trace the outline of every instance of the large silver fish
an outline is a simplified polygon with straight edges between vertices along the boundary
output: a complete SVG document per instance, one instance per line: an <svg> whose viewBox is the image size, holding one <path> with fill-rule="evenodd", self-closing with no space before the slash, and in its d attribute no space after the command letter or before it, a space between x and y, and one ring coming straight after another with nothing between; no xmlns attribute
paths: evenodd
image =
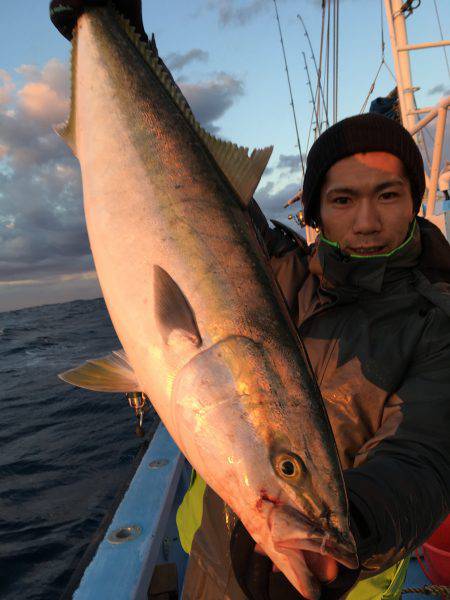
<svg viewBox="0 0 450 600"><path fill-rule="evenodd" d="M326 553L348 567L357 567L355 544L349 529L347 501L334 440L320 394L303 348L249 222L246 209L269 158L272 148L253 152L216 139L203 130L195 120L183 96L159 58L154 45L141 42L128 23L110 7L88 8L78 20L73 36L72 103L69 122L59 131L78 157L81 167L86 219L96 269L111 318L126 355L120 353L63 374L67 381L93 389L146 392L173 438L193 466L241 519L248 532L305 598L318 598L320 586L307 568L302 550Z"/></svg>

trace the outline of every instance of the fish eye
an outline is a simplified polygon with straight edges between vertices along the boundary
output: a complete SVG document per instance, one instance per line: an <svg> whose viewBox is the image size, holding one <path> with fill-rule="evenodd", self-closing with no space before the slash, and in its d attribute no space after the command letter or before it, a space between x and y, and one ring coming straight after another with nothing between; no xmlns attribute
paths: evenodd
<svg viewBox="0 0 450 600"><path fill-rule="evenodd" d="M275 464L275 469L278 475L286 479L292 479L296 478L301 474L302 470L302 465L299 459L289 454L284 453L276 457Z"/></svg>

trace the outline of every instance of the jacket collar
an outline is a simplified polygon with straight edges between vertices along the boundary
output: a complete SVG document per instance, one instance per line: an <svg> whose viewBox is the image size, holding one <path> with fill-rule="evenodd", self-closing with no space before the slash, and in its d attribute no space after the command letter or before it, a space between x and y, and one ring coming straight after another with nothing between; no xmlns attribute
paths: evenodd
<svg viewBox="0 0 450 600"><path fill-rule="evenodd" d="M320 278L320 286L323 291L334 291L340 296L349 296L349 298L357 296L363 291L378 293L388 285L410 276L412 268L417 267L421 251L421 235L416 220L413 221L408 238L400 246L388 254L368 257L350 256L342 253L338 245L325 239L321 236L313 248L309 263L310 272Z"/></svg>

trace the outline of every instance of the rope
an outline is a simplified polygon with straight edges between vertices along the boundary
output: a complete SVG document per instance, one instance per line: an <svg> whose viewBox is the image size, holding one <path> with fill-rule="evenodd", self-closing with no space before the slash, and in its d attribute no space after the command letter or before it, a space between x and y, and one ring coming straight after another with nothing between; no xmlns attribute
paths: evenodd
<svg viewBox="0 0 450 600"><path fill-rule="evenodd" d="M433 0L434 2L435 11L438 24L442 41L444 41L444 38L441 23L437 6L436 1L437 0ZM444 47L443 45L443 50L449 76L450 78L450 68L445 45Z"/></svg>
<svg viewBox="0 0 450 600"><path fill-rule="evenodd" d="M411 594L409 593L422 594L432 596L440 596L443 598L450 598L450 587L441 585L426 585L426 586L415 588L414 587L408 588L402 590L402 594Z"/></svg>
<svg viewBox="0 0 450 600"><path fill-rule="evenodd" d="M361 108L359 114L363 113L366 107L368 101L370 97L374 90L378 76L384 63L384 58L382 58L381 62L378 69L375 77L369 89L369 91Z"/></svg>
<svg viewBox="0 0 450 600"><path fill-rule="evenodd" d="M380 42L381 54L381 61L379 67L377 71L374 79L369 89L368 93L362 106L359 114L362 114L365 110L369 99L374 90L375 86L383 64L387 65L385 61L385 49L384 30L383 15L382 0L380 0L380 20L381 38ZM387 67L389 70L390 71L389 67Z"/></svg>
<svg viewBox="0 0 450 600"><path fill-rule="evenodd" d="M385 65L392 77L395 82L397 81L394 74L388 64L386 62L384 63Z"/></svg>
<svg viewBox="0 0 450 600"><path fill-rule="evenodd" d="M301 145L296 114L293 98L292 90L288 67L284 43L278 11L277 3L276 0L273 0L275 9L276 18L278 26L285 67L289 91L290 98L290 102L292 110L293 115L296 134L301 166L302 170L303 178L305 173L304 163Z"/></svg>

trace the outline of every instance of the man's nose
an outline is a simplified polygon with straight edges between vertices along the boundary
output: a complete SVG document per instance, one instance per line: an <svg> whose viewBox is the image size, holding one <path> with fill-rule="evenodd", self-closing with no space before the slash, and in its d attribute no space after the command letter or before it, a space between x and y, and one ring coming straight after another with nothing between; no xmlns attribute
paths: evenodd
<svg viewBox="0 0 450 600"><path fill-rule="evenodd" d="M367 235L373 233L381 231L381 222L379 213L376 206L367 197L359 201L354 216L353 229L354 233Z"/></svg>

